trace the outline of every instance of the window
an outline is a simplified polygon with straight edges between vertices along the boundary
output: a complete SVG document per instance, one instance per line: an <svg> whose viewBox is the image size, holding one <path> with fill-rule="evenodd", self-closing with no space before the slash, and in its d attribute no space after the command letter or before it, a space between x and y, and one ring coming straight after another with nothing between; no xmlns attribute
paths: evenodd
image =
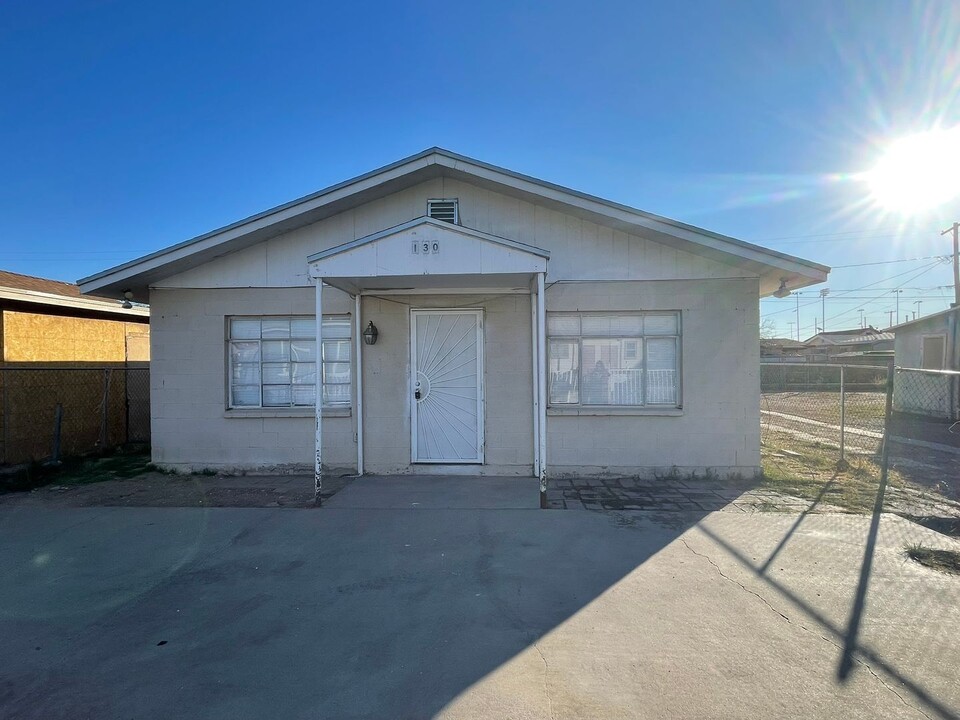
<svg viewBox="0 0 960 720"><path fill-rule="evenodd" d="M459 224L458 198L451 199L429 199L427 202L427 215L431 218L456 224Z"/></svg>
<svg viewBox="0 0 960 720"><path fill-rule="evenodd" d="M922 338L921 361L921 365L922 369L942 370L944 368L945 352L945 335L929 335Z"/></svg>
<svg viewBox="0 0 960 720"><path fill-rule="evenodd" d="M651 313L583 314L551 313L547 316L549 405L557 406L679 406L679 355L680 313L668 313Z"/></svg>
<svg viewBox="0 0 960 720"><path fill-rule="evenodd" d="M288 317L234 317L229 319L228 339L229 351L229 408L260 407L289 407L314 406L317 359L315 321L313 316ZM343 407L351 404L351 322L348 316L324 316L323 321L323 338L321 360L324 407Z"/></svg>

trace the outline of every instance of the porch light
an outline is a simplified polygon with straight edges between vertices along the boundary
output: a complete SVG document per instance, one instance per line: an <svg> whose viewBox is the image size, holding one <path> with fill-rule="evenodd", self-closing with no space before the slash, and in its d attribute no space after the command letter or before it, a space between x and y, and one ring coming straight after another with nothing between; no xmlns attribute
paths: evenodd
<svg viewBox="0 0 960 720"><path fill-rule="evenodd" d="M362 333L365 344L370 345L376 344L379 332L373 321L370 321L367 327Z"/></svg>

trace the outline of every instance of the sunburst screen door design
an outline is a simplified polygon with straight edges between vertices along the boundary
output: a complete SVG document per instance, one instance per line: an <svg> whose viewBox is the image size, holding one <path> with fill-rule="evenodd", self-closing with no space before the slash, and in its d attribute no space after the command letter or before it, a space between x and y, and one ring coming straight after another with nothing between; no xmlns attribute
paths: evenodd
<svg viewBox="0 0 960 720"><path fill-rule="evenodd" d="M483 310L411 310L411 351L412 461L422 463L483 463Z"/></svg>

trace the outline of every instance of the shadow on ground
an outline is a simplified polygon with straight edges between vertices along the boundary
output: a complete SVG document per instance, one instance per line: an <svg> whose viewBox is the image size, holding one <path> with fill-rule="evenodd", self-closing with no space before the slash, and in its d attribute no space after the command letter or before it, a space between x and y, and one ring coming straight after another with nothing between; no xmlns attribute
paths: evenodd
<svg viewBox="0 0 960 720"><path fill-rule="evenodd" d="M872 566L860 563L852 614L844 624L828 617L775 574L813 517L696 512L549 512L532 509L410 509L341 506L321 510L1 507L0 596L0 716L24 718L94 717L313 718L545 717L770 716L786 709L803 716L912 717L913 707L867 673L855 674L856 691L842 695L827 658L867 656L937 717L954 717L949 706L897 668L899 662L869 655L858 636ZM694 544L697 537L722 549L779 594L772 600L748 588ZM824 637L794 625L774 604L785 598L823 626ZM762 542L731 538L723 529L765 528ZM853 529L843 542L864 541L861 518L846 516ZM876 529L871 523L862 559L873 557Z"/></svg>

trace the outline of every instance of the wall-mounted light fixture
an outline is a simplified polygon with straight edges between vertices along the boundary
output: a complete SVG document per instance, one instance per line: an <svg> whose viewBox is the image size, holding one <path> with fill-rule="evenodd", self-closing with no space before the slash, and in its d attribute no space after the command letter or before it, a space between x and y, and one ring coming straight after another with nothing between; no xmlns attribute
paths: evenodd
<svg viewBox="0 0 960 720"><path fill-rule="evenodd" d="M370 345L376 344L379 333L377 328L371 320L367 327L362 333L365 344Z"/></svg>
<svg viewBox="0 0 960 720"><path fill-rule="evenodd" d="M133 307L131 300L132 300L134 296L132 290L124 290L122 294L123 296L123 301L121 307L124 309L132 309Z"/></svg>
<svg viewBox="0 0 960 720"><path fill-rule="evenodd" d="M777 298L783 298L788 297L791 293L786 284L786 278L781 278L780 285L778 289L772 295Z"/></svg>

